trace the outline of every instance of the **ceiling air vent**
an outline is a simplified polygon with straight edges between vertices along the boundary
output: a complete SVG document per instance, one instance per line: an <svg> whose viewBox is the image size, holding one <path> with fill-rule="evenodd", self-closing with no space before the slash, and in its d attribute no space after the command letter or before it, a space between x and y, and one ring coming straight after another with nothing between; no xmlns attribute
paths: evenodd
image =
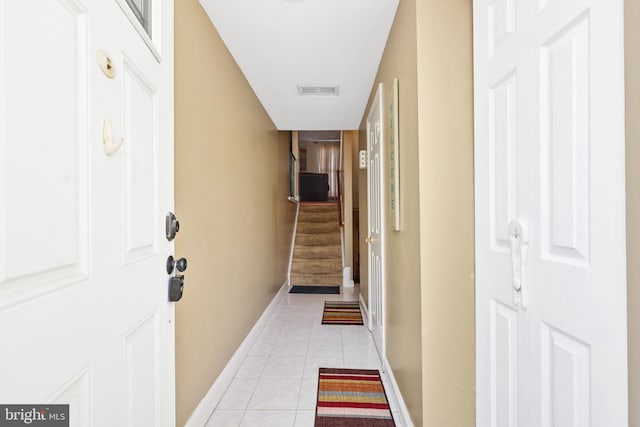
<svg viewBox="0 0 640 427"><path fill-rule="evenodd" d="M338 96L339 92L339 85L298 85L298 91L301 96Z"/></svg>

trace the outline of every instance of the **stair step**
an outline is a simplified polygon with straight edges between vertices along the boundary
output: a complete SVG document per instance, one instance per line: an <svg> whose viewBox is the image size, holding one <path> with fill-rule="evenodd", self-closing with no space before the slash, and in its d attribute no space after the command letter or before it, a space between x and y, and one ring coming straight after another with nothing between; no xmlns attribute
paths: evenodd
<svg viewBox="0 0 640 427"><path fill-rule="evenodd" d="M297 226L297 232L307 234L322 234L335 233L340 234L340 229L336 221L335 223L323 223L303 222L299 222Z"/></svg>
<svg viewBox="0 0 640 427"><path fill-rule="evenodd" d="M334 258L341 259L342 255L341 249L341 245L296 245L294 252L294 259L321 259Z"/></svg>
<svg viewBox="0 0 640 427"><path fill-rule="evenodd" d="M342 286L342 274L325 274L323 275L319 274L315 275L309 274L299 274L291 273L290 283L292 286L299 285L317 285L338 286Z"/></svg>
<svg viewBox="0 0 640 427"><path fill-rule="evenodd" d="M300 212L326 212L328 211L333 212L337 212L338 207L336 203L318 204L306 204L304 203L300 205Z"/></svg>
<svg viewBox="0 0 640 427"><path fill-rule="evenodd" d="M337 212L308 212L299 214L298 222L313 223L333 223L338 224L338 217Z"/></svg>
<svg viewBox="0 0 640 427"><path fill-rule="evenodd" d="M334 245L341 245L341 238L340 234L336 233L330 234L309 234L297 232L295 245L313 246Z"/></svg>
<svg viewBox="0 0 640 427"><path fill-rule="evenodd" d="M328 259L296 259L295 257L292 263L291 271L297 273L311 273L315 274L319 273L328 274L342 274L342 262L341 258L335 259L334 258Z"/></svg>

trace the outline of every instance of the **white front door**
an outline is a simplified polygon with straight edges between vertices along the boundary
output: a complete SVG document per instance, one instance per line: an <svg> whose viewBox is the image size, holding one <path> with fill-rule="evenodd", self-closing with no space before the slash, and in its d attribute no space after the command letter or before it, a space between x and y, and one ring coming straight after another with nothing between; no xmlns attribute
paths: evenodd
<svg viewBox="0 0 640 427"><path fill-rule="evenodd" d="M165 214L173 208L173 2L166 0L152 1L152 36L144 37L125 0L11 0L0 3L0 267L0 404L70 403L70 426L139 426L174 425L174 305L168 302L168 277L164 264L174 245L165 238ZM97 51L105 51L111 59L101 58L109 77L100 69ZM111 129L111 144L103 144L105 131Z"/></svg>
<svg viewBox="0 0 640 427"><path fill-rule="evenodd" d="M619 0L474 0L476 239L477 426L627 426L627 345L625 217L623 2ZM518 224L522 229L509 229L509 224Z"/></svg>
<svg viewBox="0 0 640 427"><path fill-rule="evenodd" d="M383 210L382 171L383 165L382 146L384 139L382 121L383 104L382 93L382 84L379 84L367 118L367 136L368 158L367 178L368 196L368 224L369 230L367 239L368 245L369 287L368 291L369 313L369 327L372 332L381 360L384 360L384 274L383 241L384 229Z"/></svg>

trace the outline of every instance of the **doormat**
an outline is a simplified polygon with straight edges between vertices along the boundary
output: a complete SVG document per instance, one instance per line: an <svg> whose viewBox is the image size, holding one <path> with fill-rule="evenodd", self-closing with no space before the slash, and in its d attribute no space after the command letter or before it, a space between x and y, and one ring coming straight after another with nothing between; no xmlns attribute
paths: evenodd
<svg viewBox="0 0 640 427"><path fill-rule="evenodd" d="M289 292L290 293L313 294L340 294L340 286L293 286Z"/></svg>
<svg viewBox="0 0 640 427"><path fill-rule="evenodd" d="M371 427L391 427L395 424L378 370L320 368L315 423L315 427L339 427L343 426L356 427L366 426Z"/></svg>
<svg viewBox="0 0 640 427"><path fill-rule="evenodd" d="M325 301L325 304L323 313L322 324L345 325L363 325L363 321L358 301Z"/></svg>

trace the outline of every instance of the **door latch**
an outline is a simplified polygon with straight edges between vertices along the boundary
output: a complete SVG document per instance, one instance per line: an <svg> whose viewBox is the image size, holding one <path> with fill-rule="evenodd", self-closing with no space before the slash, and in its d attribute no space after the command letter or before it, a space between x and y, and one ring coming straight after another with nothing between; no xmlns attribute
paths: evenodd
<svg viewBox="0 0 640 427"><path fill-rule="evenodd" d="M529 232L527 224L521 220L514 220L509 223L508 230L511 251L512 273L512 282L515 304L520 306L524 309L528 306L529 300L529 270L528 266L529 248Z"/></svg>
<svg viewBox="0 0 640 427"><path fill-rule="evenodd" d="M184 288L184 275L178 275L170 277L169 282L169 302L175 302L179 301L182 297Z"/></svg>

